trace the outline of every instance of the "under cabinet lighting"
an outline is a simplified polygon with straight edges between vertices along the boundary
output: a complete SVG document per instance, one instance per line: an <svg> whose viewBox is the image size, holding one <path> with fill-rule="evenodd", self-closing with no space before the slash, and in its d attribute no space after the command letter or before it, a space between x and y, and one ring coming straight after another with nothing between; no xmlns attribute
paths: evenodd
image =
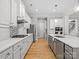
<svg viewBox="0 0 79 59"><path fill-rule="evenodd" d="M79 11L79 5L76 9L76 11Z"/></svg>
<svg viewBox="0 0 79 59"><path fill-rule="evenodd" d="M59 20L55 19L55 23L59 22L57 21Z"/></svg>

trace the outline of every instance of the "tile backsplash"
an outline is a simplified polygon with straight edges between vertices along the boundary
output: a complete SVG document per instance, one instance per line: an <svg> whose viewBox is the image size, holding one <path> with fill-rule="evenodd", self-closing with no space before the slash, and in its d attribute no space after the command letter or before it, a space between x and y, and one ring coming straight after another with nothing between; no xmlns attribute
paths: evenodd
<svg viewBox="0 0 79 59"><path fill-rule="evenodd" d="M13 26L10 26L10 37L13 37L11 36L16 35L18 30L17 27Z"/></svg>

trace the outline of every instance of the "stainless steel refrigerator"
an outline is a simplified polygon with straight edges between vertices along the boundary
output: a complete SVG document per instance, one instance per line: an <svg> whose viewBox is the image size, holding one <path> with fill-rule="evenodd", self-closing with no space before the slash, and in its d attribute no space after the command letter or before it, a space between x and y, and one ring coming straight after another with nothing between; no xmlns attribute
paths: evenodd
<svg viewBox="0 0 79 59"><path fill-rule="evenodd" d="M30 28L28 30L27 28L27 33L32 33L33 35L33 42L35 42L36 38L36 26L35 28L34 24L30 24Z"/></svg>

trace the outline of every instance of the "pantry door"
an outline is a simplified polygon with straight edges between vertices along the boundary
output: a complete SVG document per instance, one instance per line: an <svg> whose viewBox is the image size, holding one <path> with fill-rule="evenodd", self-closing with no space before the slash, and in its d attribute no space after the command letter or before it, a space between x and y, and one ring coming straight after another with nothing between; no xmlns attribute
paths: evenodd
<svg viewBox="0 0 79 59"><path fill-rule="evenodd" d="M45 19L39 19L38 22L38 38L41 38L46 39L47 31L47 29L46 24L47 24Z"/></svg>

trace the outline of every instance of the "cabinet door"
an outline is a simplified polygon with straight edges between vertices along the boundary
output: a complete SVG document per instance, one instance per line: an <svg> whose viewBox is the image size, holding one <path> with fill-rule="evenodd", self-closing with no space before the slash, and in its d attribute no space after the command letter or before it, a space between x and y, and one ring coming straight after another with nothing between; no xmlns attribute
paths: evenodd
<svg viewBox="0 0 79 59"><path fill-rule="evenodd" d="M72 55L71 55L67 52L65 52L65 59L73 59Z"/></svg>
<svg viewBox="0 0 79 59"><path fill-rule="evenodd" d="M6 56L5 59L12 59L12 55L8 56Z"/></svg>
<svg viewBox="0 0 79 59"><path fill-rule="evenodd" d="M21 57L20 48L19 48L15 51L14 52L14 59L21 59Z"/></svg>
<svg viewBox="0 0 79 59"><path fill-rule="evenodd" d="M24 55L25 51L24 53L25 47L24 43L25 45L24 39L21 43L21 59L23 59Z"/></svg>
<svg viewBox="0 0 79 59"><path fill-rule="evenodd" d="M11 56L8 52L8 54L1 58L4 59L12 59L12 53Z"/></svg>
<svg viewBox="0 0 79 59"><path fill-rule="evenodd" d="M64 59L64 43L63 43L60 41L56 40L56 58L59 59Z"/></svg>
<svg viewBox="0 0 79 59"><path fill-rule="evenodd" d="M54 38L55 39L54 42L54 47L53 51L56 56L56 39Z"/></svg>
<svg viewBox="0 0 79 59"><path fill-rule="evenodd" d="M0 0L0 24L10 24L10 0Z"/></svg>
<svg viewBox="0 0 79 59"><path fill-rule="evenodd" d="M1 55L2 58L0 59L12 59L12 48L8 48L10 49L5 50Z"/></svg>
<svg viewBox="0 0 79 59"><path fill-rule="evenodd" d="M16 26L17 24L17 4L16 0L11 0L11 24Z"/></svg>
<svg viewBox="0 0 79 59"><path fill-rule="evenodd" d="M57 44L56 53L56 58L59 59L63 59L64 57L64 52L62 47L58 45Z"/></svg>

